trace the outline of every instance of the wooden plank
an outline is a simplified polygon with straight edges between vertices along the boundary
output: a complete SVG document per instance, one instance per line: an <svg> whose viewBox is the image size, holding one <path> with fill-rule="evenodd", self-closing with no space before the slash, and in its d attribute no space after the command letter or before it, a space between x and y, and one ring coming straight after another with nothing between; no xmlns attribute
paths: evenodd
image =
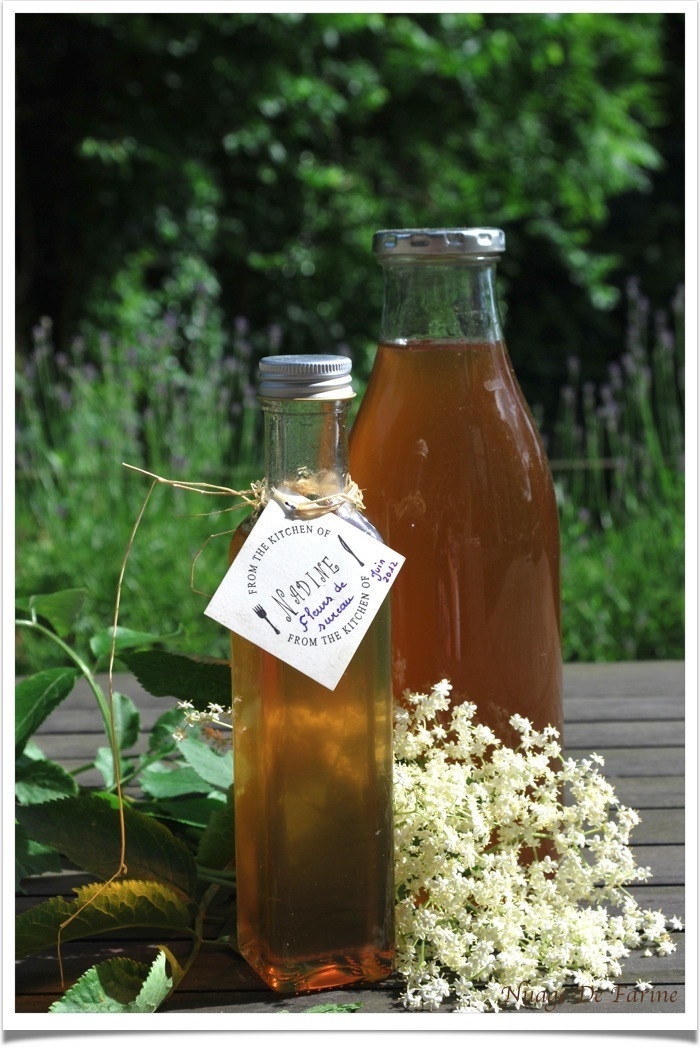
<svg viewBox="0 0 700 1049"><path fill-rule="evenodd" d="M608 768L604 768L605 776L615 789L617 796L622 804L639 809L665 808L682 808L685 804L685 781L683 776L619 776L611 774Z"/></svg>
<svg viewBox="0 0 700 1049"><path fill-rule="evenodd" d="M40 734L36 739L37 744L47 758L62 763L73 763L77 765L93 760L98 748L107 746L107 737L102 733L93 731L69 735L65 733L60 733L49 735ZM137 754L144 753L147 747L147 738L142 734L136 745L129 751Z"/></svg>
<svg viewBox="0 0 700 1049"><path fill-rule="evenodd" d="M613 698L619 696L659 698L673 696L685 696L685 661L664 661L660 660L616 663L574 663L565 665L563 675L565 696Z"/></svg>
<svg viewBox="0 0 700 1049"><path fill-rule="evenodd" d="M656 845L660 844L681 845L685 842L685 810L680 808L642 809L637 810L642 822L634 828L631 837L632 844L635 849L639 845Z"/></svg>
<svg viewBox="0 0 700 1049"><path fill-rule="evenodd" d="M681 885L685 883L684 872L684 845L639 845L632 848L638 865L651 868L652 876L645 884L652 886L657 885Z"/></svg>
<svg viewBox="0 0 700 1049"><path fill-rule="evenodd" d="M685 700L683 696L643 696L626 695L611 697L600 696L592 697L564 697L563 709L565 730L568 726L583 722L593 722L605 725L610 721L626 721L631 724L640 721L676 720L681 721L685 718Z"/></svg>
<svg viewBox="0 0 700 1049"><path fill-rule="evenodd" d="M661 746L676 746L683 747L685 743L685 723L681 720L645 720L639 721L630 719L620 721L612 720L604 722L598 721L591 721L576 723L565 722L564 734L565 748L588 748L595 749L603 746L607 748L630 747L642 749L657 748Z"/></svg>
<svg viewBox="0 0 700 1049"><path fill-rule="evenodd" d="M39 730L39 735L43 737L57 735L79 735L99 732L105 737L99 710L82 709L75 709L70 705L70 699L66 699L46 720ZM161 710L145 709L137 705L140 717L140 728L142 735L150 732L158 718L161 714L175 706L175 702Z"/></svg>
<svg viewBox="0 0 700 1049"><path fill-rule="evenodd" d="M684 923L685 917L685 889L683 885L656 885L652 887L648 884L635 886L630 888L630 892L641 908L653 910L659 910L669 919L677 915Z"/></svg>
<svg viewBox="0 0 700 1049"><path fill-rule="evenodd" d="M592 749L606 760L601 770L608 780L614 777L636 777L643 776L651 778L670 776L681 776L684 768L684 747L661 747L650 749L631 747L610 747L603 745ZM587 748L566 747L565 755L578 761L589 758L591 751Z"/></svg>

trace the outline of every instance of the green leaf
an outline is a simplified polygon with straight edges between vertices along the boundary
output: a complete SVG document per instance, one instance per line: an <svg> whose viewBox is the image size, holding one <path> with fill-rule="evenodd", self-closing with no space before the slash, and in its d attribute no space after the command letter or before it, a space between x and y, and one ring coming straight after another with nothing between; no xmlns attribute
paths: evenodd
<svg viewBox="0 0 700 1049"><path fill-rule="evenodd" d="M229 788L233 781L233 763L232 750L222 754L216 752L208 744L190 737L177 741L177 748L196 772L207 782L218 789L225 790Z"/></svg>
<svg viewBox="0 0 700 1049"><path fill-rule="evenodd" d="M362 1003L356 1002L355 1003L339 1004L322 1004L313 1006L303 1011L307 1013L353 1013L362 1009Z"/></svg>
<svg viewBox="0 0 700 1049"><path fill-rule="evenodd" d="M137 745L140 728L140 712L131 698L118 692L113 692L116 738L120 751Z"/></svg>
<svg viewBox="0 0 700 1049"><path fill-rule="evenodd" d="M163 635L140 631L136 631L123 627L117 626L116 633L115 653L120 653L126 650L158 643L178 635L180 630ZM90 640L89 645L93 654L97 659L110 655L114 632L114 628L110 627L97 632Z"/></svg>
<svg viewBox="0 0 700 1049"><path fill-rule="evenodd" d="M221 704L227 708L231 706L231 689L230 666L227 661L201 656L196 657L163 651L125 652L121 657L144 689L154 696L164 696L191 701L198 710L205 710L210 702Z"/></svg>
<svg viewBox="0 0 700 1049"><path fill-rule="evenodd" d="M22 805L40 804L44 802L77 795L79 791L78 785L72 776L59 765L46 759L32 760L23 755L18 761L16 766L15 793L17 801Z"/></svg>
<svg viewBox="0 0 700 1049"><path fill-rule="evenodd" d="M222 870L235 864L235 847L233 791L231 788L227 793L226 805L213 812L201 839L197 854L197 861L200 865L213 869Z"/></svg>
<svg viewBox="0 0 700 1049"><path fill-rule="evenodd" d="M223 796L210 795L206 797L190 797L179 799L159 801L146 810L156 818L165 821L170 821L178 823L186 827L191 827L201 831L207 826L215 813L222 809L225 803Z"/></svg>
<svg viewBox="0 0 700 1049"><path fill-rule="evenodd" d="M194 769L187 766L174 766L167 770L159 767L149 767L140 778L140 784L144 792L156 799L172 798L190 794L209 793L211 787Z"/></svg>
<svg viewBox="0 0 700 1049"><path fill-rule="evenodd" d="M49 872L59 872L62 867L59 853L52 847L30 840L22 827L16 823L15 832L15 892L22 892L21 882L24 878Z"/></svg>
<svg viewBox="0 0 700 1049"><path fill-rule="evenodd" d="M134 703L128 696L115 692L113 698L116 739L120 753L133 746L137 743L140 729L140 714ZM97 751L94 764L103 777L108 788L112 788L116 784L112 747L99 747ZM120 756L120 773L122 780L133 772L135 766Z"/></svg>
<svg viewBox="0 0 700 1049"><path fill-rule="evenodd" d="M50 1006L49 1013L114 1013L129 1012L148 974L149 965L126 958L113 958L98 964L90 969L57 1001Z"/></svg>
<svg viewBox="0 0 700 1049"><path fill-rule="evenodd" d="M59 636L64 637L71 633L75 621L82 608L87 592L82 588L72 588L45 595L33 595L29 600L30 612L49 621L55 631Z"/></svg>
<svg viewBox="0 0 700 1049"><path fill-rule="evenodd" d="M65 799L19 809L18 818L30 837L55 847L81 869L107 880L118 870L120 852L120 835L119 812L108 799L92 795ZM127 806L124 812L126 840L126 861L130 877L159 881L191 896L196 886L196 868L192 854L169 830L157 821Z"/></svg>
<svg viewBox="0 0 700 1049"><path fill-rule="evenodd" d="M17 916L16 923L16 957L23 957L48 948L55 948L61 927L61 941L66 942L99 934L112 934L117 930L128 928L158 929L170 931L189 930L193 917L192 908L175 889L158 882L129 879L83 886L76 890L76 899L68 901L61 897L54 897Z"/></svg>
<svg viewBox="0 0 700 1049"><path fill-rule="evenodd" d="M16 753L21 753L27 741L49 715L71 692L80 674L77 669L59 667L41 671L17 683L15 697L15 741Z"/></svg>
<svg viewBox="0 0 700 1049"><path fill-rule="evenodd" d="M155 1012L172 990L173 981L165 973L166 955L161 951L151 966L125 958L113 958L98 964L86 972L63 997L49 1008L49 1012L147 1013Z"/></svg>

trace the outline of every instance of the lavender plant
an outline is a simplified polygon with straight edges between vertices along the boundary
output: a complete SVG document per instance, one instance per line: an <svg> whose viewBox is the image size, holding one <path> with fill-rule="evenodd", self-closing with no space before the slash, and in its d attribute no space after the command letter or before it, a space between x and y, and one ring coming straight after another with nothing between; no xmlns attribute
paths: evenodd
<svg viewBox="0 0 700 1049"><path fill-rule="evenodd" d="M74 339L67 354L54 353L51 321L45 318L35 327L33 352L17 373L17 479L18 591L26 595L79 585L93 595L84 608L94 627L108 619L121 557L142 494L137 476L122 466L124 462L181 477L223 478L230 484L246 486L259 472L258 416L250 374L256 354L279 347L279 330L274 327L258 336L262 346L254 348L247 320L240 316L230 332L217 305L218 288L206 280L206 272L193 281L189 300L149 319L140 311L142 326L129 340L91 329ZM212 510L210 505L196 506L181 493L169 491L166 503L143 524L143 537L134 551L135 568L125 585L132 617L149 629L155 621L170 630L178 627L182 596L188 589L191 559L208 534L235 527L234 515L201 519L191 515ZM212 585L226 560L225 547L215 563L201 560L202 588ZM217 636L203 618L193 626L197 647L216 644Z"/></svg>
<svg viewBox="0 0 700 1049"><path fill-rule="evenodd" d="M605 382L599 385L580 382L580 362L574 358L568 362L569 380L561 392L559 412L551 454L556 473L562 532L563 653L567 660L615 660L653 658L682 658L684 635L683 611L684 389L683 342L683 292L680 288L669 312L657 311L653 316L636 280L627 287L629 311L625 350L619 362L611 363Z"/></svg>
<svg viewBox="0 0 700 1049"><path fill-rule="evenodd" d="M671 307L671 315L660 310L650 317L650 307L636 280L627 282L628 318L624 354L609 366L605 383L580 382L581 361L575 357L568 358L568 381L562 389L551 457L561 472L561 505L586 511L603 529L620 525L659 498L673 498L682 487L684 459L684 351L683 336L684 292L679 288Z"/></svg>

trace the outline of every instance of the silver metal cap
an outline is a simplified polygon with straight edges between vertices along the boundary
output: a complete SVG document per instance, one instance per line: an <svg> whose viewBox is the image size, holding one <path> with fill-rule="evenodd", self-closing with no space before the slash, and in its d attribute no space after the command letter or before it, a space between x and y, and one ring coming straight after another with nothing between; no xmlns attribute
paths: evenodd
<svg viewBox="0 0 700 1049"><path fill-rule="evenodd" d="M372 246L373 252L381 260L399 256L430 257L460 256L481 257L497 256L505 252L505 234L499 228L470 228L380 230L374 234Z"/></svg>
<svg viewBox="0 0 700 1049"><path fill-rule="evenodd" d="M331 400L349 399L356 396L351 384L352 363L350 358L338 355L314 354L304 355L290 354L265 357L259 363L260 380L259 393L260 398L280 399Z"/></svg>

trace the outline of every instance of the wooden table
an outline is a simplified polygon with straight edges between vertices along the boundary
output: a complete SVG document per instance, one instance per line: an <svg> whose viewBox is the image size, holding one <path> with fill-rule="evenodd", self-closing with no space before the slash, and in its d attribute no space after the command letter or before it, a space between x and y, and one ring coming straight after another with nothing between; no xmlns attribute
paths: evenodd
<svg viewBox="0 0 700 1049"><path fill-rule="evenodd" d="M620 801L639 810L642 821L632 837L637 862L652 869L653 879L631 889L641 904L684 919L684 664L678 661L618 664L578 664L565 667L565 733L567 754L582 758L594 751L605 756L604 774L615 785ZM190 973L161 1011L169 1013L297 1013L325 1003L360 1003L362 1013L404 1011L398 1001L398 981L392 979L378 986L362 986L294 998L276 995L267 989L233 950L205 948ZM684 933L673 933L678 949L668 957L644 957L636 950L627 961L620 981L623 991L603 996L600 1003L567 1001L557 1007L557 1012L578 1012L583 1021L593 1013L685 1013ZM82 681L73 693L43 724L37 742L47 756L72 769L91 759L97 746L104 744L99 714ZM55 952L45 952L18 962L16 977L16 1012L44 1012L62 994ZM99 960L121 953L151 962L158 939L129 938L122 932L117 938L64 944L65 979L70 983ZM52 895L71 894L75 873L26 879L26 894L18 898L18 909L25 909ZM142 728L147 732L157 717L174 702L147 696L128 675L116 675L115 688L133 697L142 712ZM633 998L634 983L640 978L664 993L662 1002L648 1003ZM101 781L83 776L80 782L95 786ZM178 943L167 941L178 953Z"/></svg>

